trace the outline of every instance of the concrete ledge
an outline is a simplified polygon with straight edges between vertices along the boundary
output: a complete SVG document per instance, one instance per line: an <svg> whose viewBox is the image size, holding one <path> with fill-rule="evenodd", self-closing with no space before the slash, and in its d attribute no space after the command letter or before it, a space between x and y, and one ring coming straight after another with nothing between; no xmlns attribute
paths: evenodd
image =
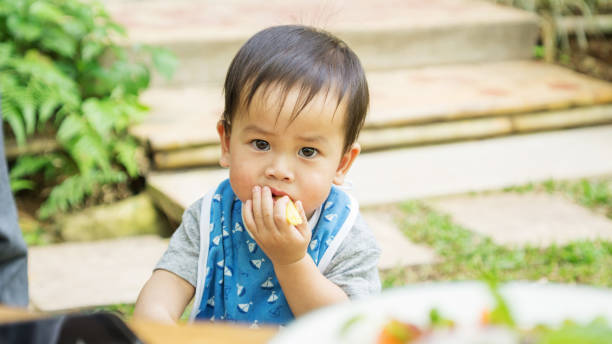
<svg viewBox="0 0 612 344"><path fill-rule="evenodd" d="M598 106L579 108L561 111L553 111L546 113L520 115L512 118L513 127L515 132L520 133L535 131L559 129L602 124L612 123L612 105Z"/></svg>
<svg viewBox="0 0 612 344"><path fill-rule="evenodd" d="M362 152L367 152L402 147L412 147L513 135L541 131L575 128L612 123L612 105L596 106L555 111L534 113L519 115L477 119L462 120L428 124L379 129L364 129L358 140L362 147ZM157 152L153 154L156 169L169 169L208 166L217 166L220 155L220 147L218 144L179 150Z"/></svg>

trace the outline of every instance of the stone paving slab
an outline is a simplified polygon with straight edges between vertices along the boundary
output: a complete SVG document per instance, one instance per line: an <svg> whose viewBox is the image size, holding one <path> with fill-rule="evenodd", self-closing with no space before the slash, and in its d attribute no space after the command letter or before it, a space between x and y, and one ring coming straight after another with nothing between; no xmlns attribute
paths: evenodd
<svg viewBox="0 0 612 344"><path fill-rule="evenodd" d="M597 214L558 195L540 194L522 194L505 193L500 194L454 197L428 201L434 209L450 215L454 223L489 237L498 244L512 246L532 246L547 247L554 243L561 245L574 241L601 239L612 241L612 221L601 214Z"/></svg>
<svg viewBox="0 0 612 344"><path fill-rule="evenodd" d="M612 125L515 136L477 141L409 148L362 154L355 162L347 177L353 184L352 193L362 206L393 203L407 200L477 191L497 189L550 179L569 179L612 174L611 148L612 144ZM158 204L168 201L183 210L217 183L228 176L227 170L219 168L208 168L184 171L158 172L150 174L147 179L149 186L159 191L155 200Z"/></svg>
<svg viewBox="0 0 612 344"><path fill-rule="evenodd" d="M45 312L59 311L79 308L122 303L135 303L140 290L150 276L155 265L167 247L168 241L155 236L140 236L127 238L84 243L69 243L29 248L28 269L31 302L35 308Z"/></svg>
<svg viewBox="0 0 612 344"><path fill-rule="evenodd" d="M570 108L572 113L579 112L579 108L612 102L612 84L582 75L558 66L532 61L513 61L509 62L432 67L381 72L373 72L368 74L371 97L371 110L366 119L364 135L368 135L368 129L436 122L446 123L461 120L523 113L526 121L533 116L552 111L560 111ZM131 132L145 141L149 141L154 152L218 144L216 125L223 109L221 86L206 85L199 87L173 89L169 88L150 89L143 94L142 101L151 106L152 112L142 124L132 127ZM578 113L575 123L589 122L589 118ZM509 120L505 118L504 131L510 132L514 129ZM530 127L519 123L518 129Z"/></svg>
<svg viewBox="0 0 612 344"><path fill-rule="evenodd" d="M353 193L362 205L392 203L405 200L486 190L491 190L551 179L569 179L612 174L612 125L597 127L576 129L515 136L468 142L402 149L364 154L357 159L347 177L354 184Z"/></svg>
<svg viewBox="0 0 612 344"><path fill-rule="evenodd" d="M537 17L531 13L493 4L488 1L458 0L380 0L374 3L369 0L273 0L264 2L255 0L203 0L177 1L155 0L141 1L105 0L107 7L113 18L127 28L132 41L169 47L180 57L181 65L171 84L191 84L209 80L222 80L233 55L252 34L268 26L284 24L301 24L312 25L329 30L345 40L357 53L367 69L391 68L462 62L493 61L530 58L538 32Z"/></svg>
<svg viewBox="0 0 612 344"><path fill-rule="evenodd" d="M392 269L398 267L427 264L435 264L439 259L434 250L426 246L413 243L404 235L399 227L395 222L393 216L393 212L383 209L364 209L361 213L365 220L371 228L376 239L382 250L378 267L383 270Z"/></svg>

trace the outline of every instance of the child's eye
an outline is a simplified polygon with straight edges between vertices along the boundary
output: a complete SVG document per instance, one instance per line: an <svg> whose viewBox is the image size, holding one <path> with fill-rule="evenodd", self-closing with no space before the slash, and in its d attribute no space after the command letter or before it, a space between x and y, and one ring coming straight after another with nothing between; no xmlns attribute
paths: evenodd
<svg viewBox="0 0 612 344"><path fill-rule="evenodd" d="M264 140L256 139L252 141L251 140L251 144L256 150L263 151L268 151L270 148L270 146L268 142Z"/></svg>
<svg viewBox="0 0 612 344"><path fill-rule="evenodd" d="M307 158L311 158L317 155L318 151L316 148L308 147L304 147L300 149L299 154L299 155Z"/></svg>

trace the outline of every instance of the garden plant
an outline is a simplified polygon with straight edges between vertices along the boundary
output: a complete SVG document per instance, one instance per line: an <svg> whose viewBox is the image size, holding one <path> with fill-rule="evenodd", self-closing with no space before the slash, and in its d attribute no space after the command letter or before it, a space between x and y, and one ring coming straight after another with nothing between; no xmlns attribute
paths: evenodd
<svg viewBox="0 0 612 344"><path fill-rule="evenodd" d="M122 183L131 178L137 178L142 172L135 157L141 146L127 131L130 125L143 118L148 108L139 102L139 94L150 85L152 68L169 79L178 63L168 50L146 46L128 46L124 28L113 21L100 2L77 0L0 0L0 85L1 103L6 135L13 138L21 148L26 148L34 137L52 137L58 148L20 154L10 170L11 186L14 192L29 189L40 191L45 198L38 215L44 219L61 212L66 212L81 204L104 185Z"/></svg>

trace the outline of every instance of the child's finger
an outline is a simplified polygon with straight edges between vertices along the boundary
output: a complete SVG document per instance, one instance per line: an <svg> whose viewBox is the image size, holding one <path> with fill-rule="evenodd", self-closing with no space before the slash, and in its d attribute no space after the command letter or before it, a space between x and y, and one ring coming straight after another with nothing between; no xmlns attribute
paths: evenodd
<svg viewBox="0 0 612 344"><path fill-rule="evenodd" d="M288 196L284 196L279 198L274 205L274 214L273 218L277 228L281 232L285 231L283 230L288 227L288 223L286 215L286 209L288 204L290 200Z"/></svg>
<svg viewBox="0 0 612 344"><path fill-rule="evenodd" d="M261 188L258 186L254 186L252 194L252 211L255 224L258 230L262 230L264 227L264 222L262 214L261 203Z"/></svg>
<svg viewBox="0 0 612 344"><path fill-rule="evenodd" d="M252 206L252 202L251 200L247 200L244 204L243 202L242 211L242 218L247 230L251 233L254 233L254 235L257 235L257 227L255 224L253 216Z"/></svg>
<svg viewBox="0 0 612 344"><path fill-rule="evenodd" d="M296 226L296 227L303 237L309 239L311 235L310 230L308 227L308 224L304 208L301 201L297 201L295 204L298 211L302 219L302 223Z"/></svg>
<svg viewBox="0 0 612 344"><path fill-rule="evenodd" d="M271 231L276 231L276 226L274 222L273 216L274 210L274 202L271 191L268 186L264 186L262 190L261 201L262 214L263 218L263 223L266 230Z"/></svg>

